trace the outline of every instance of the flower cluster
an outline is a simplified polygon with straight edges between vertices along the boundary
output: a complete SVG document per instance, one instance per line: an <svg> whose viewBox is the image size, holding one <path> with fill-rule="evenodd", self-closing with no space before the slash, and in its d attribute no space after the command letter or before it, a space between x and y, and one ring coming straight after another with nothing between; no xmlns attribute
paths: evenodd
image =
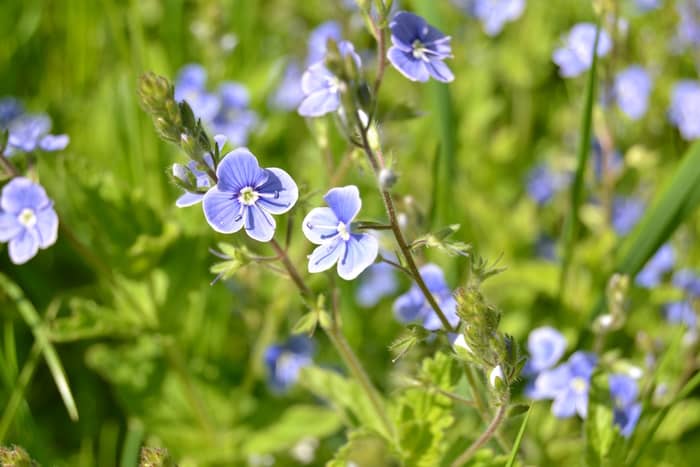
<svg viewBox="0 0 700 467"><path fill-rule="evenodd" d="M564 46L555 50L552 57L554 62L558 65L561 76L566 78L578 76L590 68L592 64L593 56L593 48L595 43L596 33L596 26L591 23L579 23L571 29L566 38ZM596 52L598 57L604 57L609 53L612 47L612 42L607 32L603 30L600 30Z"/></svg>
<svg viewBox="0 0 700 467"><path fill-rule="evenodd" d="M37 150L48 151L57 151L65 149L69 142L69 137L64 134L54 135L50 133L52 123L50 117L44 113L34 114L26 113L21 103L17 99L10 97L0 98L0 131L7 130L9 134L7 144L3 151L3 155L10 157L18 153L29 153Z"/></svg>
<svg viewBox="0 0 700 467"><path fill-rule="evenodd" d="M286 342L269 346L266 350L264 356L264 362L267 370L270 387L277 392L283 392L289 389L298 379L300 370L312 363L314 351L314 345L312 341L305 336L299 335L293 335L288 338Z"/></svg>

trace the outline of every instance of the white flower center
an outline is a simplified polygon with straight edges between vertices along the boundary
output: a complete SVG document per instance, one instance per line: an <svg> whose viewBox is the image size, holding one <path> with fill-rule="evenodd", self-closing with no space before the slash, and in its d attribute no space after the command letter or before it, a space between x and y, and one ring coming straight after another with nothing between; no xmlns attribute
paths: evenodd
<svg viewBox="0 0 700 467"><path fill-rule="evenodd" d="M36 216L33 210L28 208L24 208L20 213L18 219L21 224L27 228L31 228L35 226L37 222Z"/></svg>
<svg viewBox="0 0 700 467"><path fill-rule="evenodd" d="M427 50L425 46L418 40L415 40L412 45L413 51L412 49L412 54L414 58L427 61L427 57L426 54Z"/></svg>
<svg viewBox="0 0 700 467"><path fill-rule="evenodd" d="M255 204L260 197L258 193L251 187L246 187L241 190L238 197L238 200L241 204L249 206Z"/></svg>
<svg viewBox="0 0 700 467"><path fill-rule="evenodd" d="M344 241L348 241L350 238L350 233L348 228L345 223L341 222L337 225L337 230L340 236Z"/></svg>
<svg viewBox="0 0 700 467"><path fill-rule="evenodd" d="M587 387L587 383L583 378L579 377L575 377L572 381L572 386L574 390L578 393L582 393L586 391Z"/></svg>

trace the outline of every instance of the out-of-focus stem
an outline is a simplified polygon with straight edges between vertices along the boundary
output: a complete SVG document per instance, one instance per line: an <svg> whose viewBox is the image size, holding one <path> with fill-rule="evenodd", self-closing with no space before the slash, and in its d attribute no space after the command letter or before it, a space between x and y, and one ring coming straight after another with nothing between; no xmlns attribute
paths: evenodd
<svg viewBox="0 0 700 467"><path fill-rule="evenodd" d="M452 463L452 467L460 467L469 461L478 450L496 434L498 428L503 421L507 412L508 404L508 399L507 397L499 407L492 421L481 435Z"/></svg>

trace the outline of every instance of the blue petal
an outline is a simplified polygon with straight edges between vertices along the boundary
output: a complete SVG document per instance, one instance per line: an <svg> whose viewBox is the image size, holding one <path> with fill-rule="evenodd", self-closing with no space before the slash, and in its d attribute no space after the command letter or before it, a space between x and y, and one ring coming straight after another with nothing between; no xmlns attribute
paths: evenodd
<svg viewBox="0 0 700 467"><path fill-rule="evenodd" d="M337 42L341 40L341 29L339 24L333 21L328 21L315 28L311 33L309 38L307 64L313 64L323 60L326 54L326 51L328 39L332 39Z"/></svg>
<svg viewBox="0 0 700 467"><path fill-rule="evenodd" d="M628 406L635 402L638 395L638 386L636 380L624 374L612 374L608 377L609 389L612 397L617 406Z"/></svg>
<svg viewBox="0 0 700 467"><path fill-rule="evenodd" d="M58 233L59 219L53 207L48 207L37 212L36 216L37 220L35 227L38 234L38 242L40 248L44 249L54 244L56 241Z"/></svg>
<svg viewBox="0 0 700 467"><path fill-rule="evenodd" d="M203 209L206 220L215 231L228 234L236 232L242 228L244 223L244 218L242 206L232 194L228 192L222 192L217 186L213 186L204 196L202 202Z"/></svg>
<svg viewBox="0 0 700 467"><path fill-rule="evenodd" d="M445 279L443 271L435 264L430 263L421 267L419 271L420 274L427 286L429 291L435 294L437 293L450 292L449 288Z"/></svg>
<svg viewBox="0 0 700 467"><path fill-rule="evenodd" d="M299 115L306 117L319 117L328 113L336 111L340 106L340 99L337 92L330 92L324 89L313 93L305 97L298 109Z"/></svg>
<svg viewBox="0 0 700 467"><path fill-rule="evenodd" d="M425 299L420 290L417 286L413 286L408 292L398 297L393 304L393 310L396 317L400 322L407 323L415 321L421 318L422 313L424 310Z"/></svg>
<svg viewBox="0 0 700 467"><path fill-rule="evenodd" d="M551 410L554 415L559 418L568 418L574 415L577 409L577 394L572 389L565 389L555 397L551 407Z"/></svg>
<svg viewBox="0 0 700 467"><path fill-rule="evenodd" d="M556 364L563 355L566 349L566 340L563 335L553 328L548 326L544 326L533 330L528 337L528 350L531 357L523 371L525 373L534 374L550 368Z"/></svg>
<svg viewBox="0 0 700 467"><path fill-rule="evenodd" d="M25 207L36 211L50 204L50 200L41 186L24 177L15 177L2 189L2 196L0 200L0 209L9 213L19 214Z"/></svg>
<svg viewBox="0 0 700 467"><path fill-rule="evenodd" d="M387 54L389 60L399 72L412 81L424 82L428 81L430 74L425 64L422 60L413 57L412 53L403 51L396 47L391 47Z"/></svg>
<svg viewBox="0 0 700 467"><path fill-rule="evenodd" d="M345 250L345 243L338 236L335 239L319 246L315 249L309 257L308 270L311 273L318 273L330 269L338 260Z"/></svg>
<svg viewBox="0 0 700 467"><path fill-rule="evenodd" d="M281 214L290 210L294 205L298 199L298 188L295 182L287 172L278 168L270 168L265 169L268 173L268 177L265 183L257 188L257 191L261 196L258 201L259 205L272 214Z"/></svg>
<svg viewBox="0 0 700 467"><path fill-rule="evenodd" d="M597 362L597 357L593 353L581 351L577 351L569 357L568 364L571 370L572 376L589 379Z"/></svg>
<svg viewBox="0 0 700 467"><path fill-rule="evenodd" d="M218 92L222 105L229 108L240 109L248 107L250 99L247 89L241 84L233 82L224 82L219 87Z"/></svg>
<svg viewBox="0 0 700 467"><path fill-rule="evenodd" d="M329 71L324 65L323 63L318 63L310 67L303 73L301 81L301 88L304 94L307 95L320 91L328 91L333 81L337 79L334 74Z"/></svg>
<svg viewBox="0 0 700 467"><path fill-rule="evenodd" d="M13 238L23 231L23 226L19 222L17 218L16 214L12 214L3 212L0 212L0 242L6 242Z"/></svg>
<svg viewBox="0 0 700 467"><path fill-rule="evenodd" d="M392 40L394 43L398 42L405 46L411 47L414 41L421 38L422 36L421 32L427 28L427 23L422 17L402 10L395 15L389 25L391 30Z"/></svg>
<svg viewBox="0 0 700 467"><path fill-rule="evenodd" d="M39 143L40 148L45 151L59 151L64 149L69 143L69 139L68 135L62 134L60 135L47 135L42 138Z"/></svg>
<svg viewBox="0 0 700 467"><path fill-rule="evenodd" d="M276 222L273 217L256 203L256 204L246 207L245 222L245 229L247 234L252 238L259 241L264 242L270 241L273 237L275 232Z"/></svg>
<svg viewBox="0 0 700 467"><path fill-rule="evenodd" d="M222 134L218 134L214 136L214 138L215 142L220 152L222 152L225 145L227 141L227 137ZM213 160L212 163L213 165Z"/></svg>
<svg viewBox="0 0 700 467"><path fill-rule="evenodd" d="M8 250L11 261L15 264L24 264L36 255L38 251L39 243L35 233L33 233L25 229L24 231L10 240Z"/></svg>
<svg viewBox="0 0 700 467"><path fill-rule="evenodd" d="M374 306L384 297L393 294L396 290L398 285L392 265L382 262L371 266L360 278L361 282L356 292L356 297L357 301L362 307L369 308Z"/></svg>
<svg viewBox="0 0 700 467"><path fill-rule="evenodd" d="M571 370L567 364L563 364L553 369L541 372L535 380L534 384L536 393L542 398L552 399L558 394L567 388L572 378Z"/></svg>
<svg viewBox="0 0 700 467"><path fill-rule="evenodd" d="M201 201L204 195L199 193L186 192L176 200L176 207L181 208L188 207L198 203Z"/></svg>
<svg viewBox="0 0 700 467"><path fill-rule="evenodd" d="M344 255L338 262L338 272L340 277L346 280L352 280L374 263L378 254L379 248L378 240L371 234L363 233L365 234L352 234L346 244Z"/></svg>
<svg viewBox="0 0 700 467"><path fill-rule="evenodd" d="M433 78L441 82L450 82L454 80L454 76L450 69L443 62L439 60L432 60L425 64L429 72Z"/></svg>
<svg viewBox="0 0 700 467"><path fill-rule="evenodd" d="M257 160L253 154L246 148L237 148L226 155L220 162L217 168L218 188L223 192L228 192L236 194L242 189L246 187L256 187L266 181L267 175L264 170L260 168Z"/></svg>
<svg viewBox="0 0 700 467"><path fill-rule="evenodd" d="M456 313L457 307L457 303L450 293L449 295L442 297L438 301L438 305L452 327L458 326L459 318ZM427 312L423 322L423 327L428 330L435 331L443 328L442 322L435 311L426 303Z"/></svg>
<svg viewBox="0 0 700 467"><path fill-rule="evenodd" d="M327 242L338 233L337 229L339 220L331 209L327 207L319 207L311 210L306 216L302 222L302 229L307 239L313 243L319 245Z"/></svg>
<svg viewBox="0 0 700 467"><path fill-rule="evenodd" d="M324 199L328 205L333 211L339 220L349 226L349 225L360 211L362 203L357 186L353 185L349 185L344 187L334 188L328 191L324 197Z"/></svg>

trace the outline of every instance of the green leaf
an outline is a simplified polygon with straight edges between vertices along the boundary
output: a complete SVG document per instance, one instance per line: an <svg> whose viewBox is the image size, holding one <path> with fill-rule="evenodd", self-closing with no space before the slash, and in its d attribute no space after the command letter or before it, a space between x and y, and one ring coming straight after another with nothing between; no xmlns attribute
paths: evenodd
<svg viewBox="0 0 700 467"><path fill-rule="evenodd" d="M519 430L512 449L508 460L505 467L511 467L513 466L518 453L519 448L530 416L534 406L532 403L527 411Z"/></svg>
<svg viewBox="0 0 700 467"><path fill-rule="evenodd" d="M304 438L324 438L338 431L342 425L341 416L334 410L322 407L306 405L296 405L285 411L275 423L261 430L250 434L243 447L245 455L273 453L289 449Z"/></svg>
<svg viewBox="0 0 700 467"><path fill-rule="evenodd" d="M293 327L292 332L294 334L302 334L313 335L318 323L318 313L314 311L310 311L302 316Z"/></svg>
<svg viewBox="0 0 700 467"><path fill-rule="evenodd" d="M104 307L91 300L79 298L74 298L69 303L71 314L53 321L49 330L51 340L57 342L65 342L109 336L114 338L135 336L142 330L142 323L133 316L121 314L110 308Z"/></svg>
<svg viewBox="0 0 700 467"><path fill-rule="evenodd" d="M44 357L71 419L75 421L78 419L78 412L67 377L55 348L49 339L47 331L45 326L36 310L30 301L26 299L21 289L5 275L0 272L0 289L4 290L10 299L14 302L17 309L27 325L31 329Z"/></svg>

